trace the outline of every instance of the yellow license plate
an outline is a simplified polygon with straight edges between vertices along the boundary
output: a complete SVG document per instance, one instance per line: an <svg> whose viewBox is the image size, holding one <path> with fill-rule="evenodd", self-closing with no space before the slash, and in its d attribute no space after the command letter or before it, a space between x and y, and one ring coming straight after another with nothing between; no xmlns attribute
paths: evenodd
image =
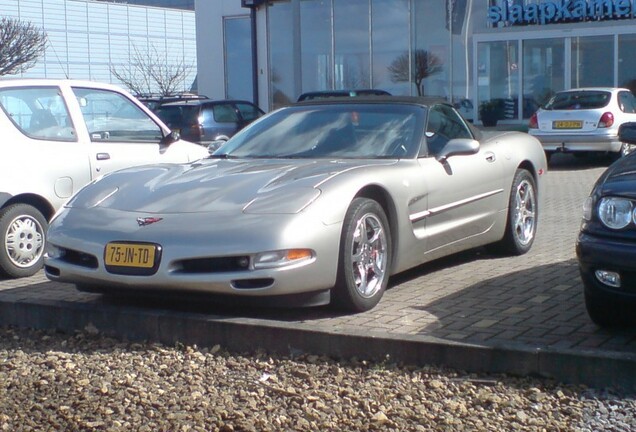
<svg viewBox="0 0 636 432"><path fill-rule="evenodd" d="M577 121L569 120L567 121L554 121L553 124L553 128L556 129L581 129L582 127L582 121Z"/></svg>
<svg viewBox="0 0 636 432"><path fill-rule="evenodd" d="M151 244L143 244L121 243L112 242L106 245L104 258L106 266L114 266L140 268L153 268L155 261L156 246Z"/></svg>

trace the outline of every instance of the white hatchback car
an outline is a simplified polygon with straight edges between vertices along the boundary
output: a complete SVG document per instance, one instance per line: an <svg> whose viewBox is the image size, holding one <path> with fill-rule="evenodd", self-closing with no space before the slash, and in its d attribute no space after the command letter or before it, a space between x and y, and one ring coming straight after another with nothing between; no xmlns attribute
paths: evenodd
<svg viewBox="0 0 636 432"><path fill-rule="evenodd" d="M533 114L529 122L529 133L540 140L548 157L555 152L601 152L612 153L619 157L631 152L632 146L621 142L618 136L618 130L621 124L636 121L636 99L629 89L622 88L596 87L574 89L558 92L550 99L546 105Z"/></svg>
<svg viewBox="0 0 636 432"><path fill-rule="evenodd" d="M127 92L113 85L84 81L64 80L2 79L0 83L0 129L3 137L0 148L0 276L21 277L33 275L41 268L48 222L65 201L86 184L109 172L125 167L160 162L188 162L207 156L209 152L202 146L181 140L150 111Z"/></svg>

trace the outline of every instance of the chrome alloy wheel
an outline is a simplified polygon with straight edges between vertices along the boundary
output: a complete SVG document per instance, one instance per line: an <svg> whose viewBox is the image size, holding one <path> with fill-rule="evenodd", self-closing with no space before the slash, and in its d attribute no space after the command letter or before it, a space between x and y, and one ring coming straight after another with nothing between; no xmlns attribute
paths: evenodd
<svg viewBox="0 0 636 432"><path fill-rule="evenodd" d="M351 255L352 261L352 270L354 278L356 291L364 298L371 298L382 288L384 279L387 275L388 246L387 239L387 235L382 224L375 214L371 213L366 213L357 221L353 236Z"/></svg>
<svg viewBox="0 0 636 432"><path fill-rule="evenodd" d="M515 199L514 228L515 234L520 244L525 246L533 240L535 230L536 218L536 199L533 185L527 179L523 179L517 186L515 193Z"/></svg>
<svg viewBox="0 0 636 432"><path fill-rule="evenodd" d="M9 259L16 267L25 268L30 267L35 262L39 260L43 253L44 249L44 229L38 220L28 215L21 215L16 217L9 223L6 238L5 248Z"/></svg>

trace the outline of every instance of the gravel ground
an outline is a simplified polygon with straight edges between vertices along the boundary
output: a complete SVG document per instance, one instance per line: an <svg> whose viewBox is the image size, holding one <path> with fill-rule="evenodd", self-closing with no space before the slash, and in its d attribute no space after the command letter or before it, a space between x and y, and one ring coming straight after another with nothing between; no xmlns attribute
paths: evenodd
<svg viewBox="0 0 636 432"><path fill-rule="evenodd" d="M89 332L67 335L49 332L0 328L0 430L5 431L293 431L582 431L636 431L636 398L608 390L594 390L581 386L563 385L544 380L498 376L482 376L431 367L412 367L395 365L388 359L381 364L352 360L342 361L311 355L301 355L295 358L273 357L263 352L247 354L230 353L220 347L201 349L193 346L128 343L111 339Z"/></svg>

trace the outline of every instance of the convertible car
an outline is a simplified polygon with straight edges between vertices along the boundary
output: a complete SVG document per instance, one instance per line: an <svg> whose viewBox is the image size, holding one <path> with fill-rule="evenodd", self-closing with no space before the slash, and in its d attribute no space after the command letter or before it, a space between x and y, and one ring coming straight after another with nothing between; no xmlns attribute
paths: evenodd
<svg viewBox="0 0 636 432"><path fill-rule="evenodd" d="M509 254L523 254L531 248L536 233L540 196L547 165L544 152L538 139L521 132L482 133L464 120L451 105L419 99L387 96L306 102L276 110L246 127L207 158L192 163L147 165L106 175L79 191L56 216L49 227L44 269L50 280L75 283L79 290L111 294L146 293L159 296L196 294L256 297L259 304L267 301L281 306L330 304L351 311L366 311L377 305L387 286L389 276L439 257L484 245Z"/></svg>

